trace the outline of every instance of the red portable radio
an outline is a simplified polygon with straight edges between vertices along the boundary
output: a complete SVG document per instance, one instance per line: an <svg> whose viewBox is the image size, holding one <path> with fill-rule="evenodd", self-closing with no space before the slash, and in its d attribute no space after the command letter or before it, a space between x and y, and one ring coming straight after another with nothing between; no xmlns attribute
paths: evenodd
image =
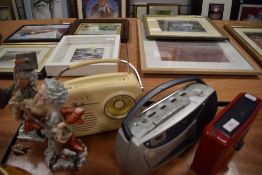
<svg viewBox="0 0 262 175"><path fill-rule="evenodd" d="M240 150L244 143L243 140L256 116L261 106L261 100L258 98L248 93L241 93L223 110L206 126L203 134L201 138L191 167L197 174L202 175L214 175L225 166L226 166L236 150Z"/></svg>

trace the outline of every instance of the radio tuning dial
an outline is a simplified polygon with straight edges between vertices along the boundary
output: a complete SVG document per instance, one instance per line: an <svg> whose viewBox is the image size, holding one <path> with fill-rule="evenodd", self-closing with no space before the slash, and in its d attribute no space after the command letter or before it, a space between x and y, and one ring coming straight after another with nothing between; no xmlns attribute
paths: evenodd
<svg viewBox="0 0 262 175"><path fill-rule="evenodd" d="M104 110L106 115L111 118L120 119L120 118L124 118L132 107L135 105L135 101L131 96L125 95L118 95L111 98L106 102Z"/></svg>

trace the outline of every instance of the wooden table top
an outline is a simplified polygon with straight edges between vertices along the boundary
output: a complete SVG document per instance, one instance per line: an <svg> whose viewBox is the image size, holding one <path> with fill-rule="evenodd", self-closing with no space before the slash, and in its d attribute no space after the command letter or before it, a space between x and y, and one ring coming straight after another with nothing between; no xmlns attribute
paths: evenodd
<svg viewBox="0 0 262 175"><path fill-rule="evenodd" d="M87 136L81 138L88 147L88 155L86 164L75 172L68 171L58 172L50 172L44 161L43 152L47 146L46 143L36 143L26 142L33 147L25 156L16 156L11 153L6 163L12 165L22 168L34 174L92 174L123 175L124 173L120 168L117 162L114 153L115 141L117 130L103 133ZM226 169L221 170L220 174L224 174L255 175L262 174L262 125L262 110L260 110L257 117L245 139L245 145L240 151L236 153ZM262 76L233 76L211 75L197 75L217 91L218 101L230 101L241 92L248 92L262 98ZM137 68L140 73L144 87L144 94L153 88L169 80L190 75L148 75L141 74L140 66L137 27L136 19L129 19L130 24L129 29L129 34L128 49L130 62ZM182 175L186 174L190 175L195 173L190 168L197 144L188 151L179 156L152 173L152 175L164 174L167 175L171 174ZM0 134L0 156L4 155L5 151L16 131L18 123L11 114L10 109L6 108L1 111ZM19 27L24 24L39 23L61 22L61 20L55 20L51 21L47 20L38 21L30 20L21 20L19 21L0 21L0 33L2 36L2 41ZM229 35L231 44L240 49L241 53L248 59L252 59L248 53ZM244 22L236 21L215 21L218 26L223 27L223 24L241 24ZM0 88L8 87L12 82L12 80L8 80L0 79ZM121 44L121 51L120 56L125 59L125 44ZM64 19L63 21L71 22L75 19Z"/></svg>

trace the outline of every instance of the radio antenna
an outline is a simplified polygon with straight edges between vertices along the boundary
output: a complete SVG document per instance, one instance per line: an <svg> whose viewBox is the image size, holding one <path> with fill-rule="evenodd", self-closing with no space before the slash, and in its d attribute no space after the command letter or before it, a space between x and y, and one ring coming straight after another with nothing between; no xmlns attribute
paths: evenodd
<svg viewBox="0 0 262 175"><path fill-rule="evenodd" d="M125 46L126 52L126 57L127 63L128 67L127 65L128 69L127 67L128 71L127 69L129 75L130 72L130 69L129 64L130 66L129 62L130 64L128 54L128 45L129 44L125 43L126 47Z"/></svg>

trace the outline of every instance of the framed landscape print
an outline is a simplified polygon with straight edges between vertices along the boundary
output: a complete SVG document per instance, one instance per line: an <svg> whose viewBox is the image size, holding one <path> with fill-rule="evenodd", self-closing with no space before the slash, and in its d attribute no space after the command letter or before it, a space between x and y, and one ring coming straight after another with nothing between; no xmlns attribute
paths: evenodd
<svg viewBox="0 0 262 175"><path fill-rule="evenodd" d="M238 18L238 20L245 21L256 21L261 22L262 20L262 4L240 4L240 8Z"/></svg>
<svg viewBox="0 0 262 175"><path fill-rule="evenodd" d="M41 74L46 61L47 61L49 57L56 45L42 45L38 44L30 45L31 44L24 45L18 44L20 45L12 44L4 44L0 46L0 73L13 73L14 65L15 60L11 58L14 58L16 54L20 54L32 52L36 52L38 65L38 69L35 71L40 74Z"/></svg>
<svg viewBox="0 0 262 175"><path fill-rule="evenodd" d="M120 39L120 35L68 35L63 37L61 41L60 41L48 60L45 65L45 69L48 76L57 76L63 70L69 66L73 64L78 63L82 61L102 59L119 59ZM118 71L118 67L117 63L104 63L102 64L96 64L85 66L72 70L70 70L63 74L63 76L83 76L101 73L116 72Z"/></svg>
<svg viewBox="0 0 262 175"><path fill-rule="evenodd" d="M139 39L140 53L141 69L142 73L159 74L210 74L233 75L256 75L262 73L261 69L258 65L251 61L245 58L227 41L174 41L152 40L148 40L145 35L143 23L139 22L138 27Z"/></svg>
<svg viewBox="0 0 262 175"><path fill-rule="evenodd" d="M105 18L107 19L80 19L75 21L72 25L72 31L71 33L75 35L121 35L121 40L122 42L126 42L128 41L129 33L129 21L126 19L118 18L120 19L111 19Z"/></svg>
<svg viewBox="0 0 262 175"><path fill-rule="evenodd" d="M228 39L225 33L212 22L212 21L205 17L199 16L182 16L184 15L176 16L152 16L148 15L143 17L143 22L145 27L146 37L149 39L168 39L191 40L224 40Z"/></svg>
<svg viewBox="0 0 262 175"><path fill-rule="evenodd" d="M178 15L179 13L179 4L171 3L147 3L147 14L150 15Z"/></svg>
<svg viewBox="0 0 262 175"><path fill-rule="evenodd" d="M52 42L59 42L62 37L68 30L70 26L70 24L42 24L36 25L32 24L34 25L24 25L22 26L4 40L6 42Z"/></svg>
<svg viewBox="0 0 262 175"><path fill-rule="evenodd" d="M77 0L78 12L78 18L82 19L85 18L117 18L121 17L125 18L125 17L129 16L129 6L130 0Z"/></svg>
<svg viewBox="0 0 262 175"><path fill-rule="evenodd" d="M211 19L216 20L229 20L230 18L232 2L232 0L203 0L202 5L202 10L201 15L203 16L207 16Z"/></svg>
<svg viewBox="0 0 262 175"><path fill-rule="evenodd" d="M239 26L225 25L225 29L240 43L242 47L244 47L255 60L262 66L262 25L255 25L243 26Z"/></svg>

